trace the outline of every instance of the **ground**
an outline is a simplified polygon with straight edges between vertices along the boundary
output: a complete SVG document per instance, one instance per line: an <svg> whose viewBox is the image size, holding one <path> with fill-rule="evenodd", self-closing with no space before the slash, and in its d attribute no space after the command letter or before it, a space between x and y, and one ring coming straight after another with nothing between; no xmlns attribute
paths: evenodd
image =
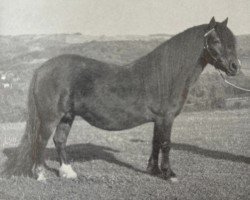
<svg viewBox="0 0 250 200"><path fill-rule="evenodd" d="M117 132L109 132L92 127L82 120L75 121L67 144L67 149L69 156L72 160L72 166L78 174L78 180L67 180L57 177L55 172L59 165L53 144L51 140L46 151L48 169L45 175L49 178L45 184L30 178L24 177L0 178L0 199L10 200L14 199L33 200L39 199L54 200L58 199L63 200L68 199L72 200L79 199L105 199L109 200L114 199L172 199L185 199L196 200L209 199L213 200L220 199L249 199L250 193L250 142L250 109L245 110L223 111L182 113L176 120L173 128L171 158L172 167L178 176L179 182L173 183L146 174L145 170L151 149L151 141L153 124L149 123L133 129ZM9 152L15 149L23 133L24 123L0 124L0 169Z"/></svg>

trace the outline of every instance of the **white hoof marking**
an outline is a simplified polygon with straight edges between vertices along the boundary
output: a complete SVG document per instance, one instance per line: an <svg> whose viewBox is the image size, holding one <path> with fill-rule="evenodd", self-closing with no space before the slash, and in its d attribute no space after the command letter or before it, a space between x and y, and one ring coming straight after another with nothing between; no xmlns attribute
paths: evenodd
<svg viewBox="0 0 250 200"><path fill-rule="evenodd" d="M77 178L77 176L76 172L72 169L71 165L62 164L59 170L59 173L60 177L66 178L73 179Z"/></svg>
<svg viewBox="0 0 250 200"><path fill-rule="evenodd" d="M176 177L172 177L170 178L171 182L175 182L174 183L178 182L178 179Z"/></svg>
<svg viewBox="0 0 250 200"><path fill-rule="evenodd" d="M46 180L45 176L43 172L39 172L38 174L37 181L43 182L47 181Z"/></svg>

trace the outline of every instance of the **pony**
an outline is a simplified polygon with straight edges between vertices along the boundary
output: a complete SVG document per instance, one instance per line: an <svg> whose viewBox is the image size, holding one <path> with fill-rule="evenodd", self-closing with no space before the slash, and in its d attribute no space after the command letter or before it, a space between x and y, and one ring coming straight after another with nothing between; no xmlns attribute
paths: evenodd
<svg viewBox="0 0 250 200"><path fill-rule="evenodd" d="M149 53L129 64L122 66L101 62L97 60L72 54L58 56L50 59L35 71L30 85L28 99L28 117L25 132L18 147L18 151L6 162L4 173L13 175L27 174L32 175L38 180L46 180L45 171L44 151L50 137L54 133L53 139L60 161L59 176L67 178L77 178L77 174L70 165L65 149L67 139L75 116L80 116L90 124L101 129L112 131L128 129L150 122L154 123L152 143L152 151L148 161L147 170L150 174L160 176L167 180L176 180L176 175L171 168L169 158L171 139L171 131L175 117L179 115L187 98L190 88L196 81L208 63L230 76L236 75L240 67L240 63L237 57L235 37L227 26L228 18L221 22L216 22L213 16L208 24L204 24L190 28L166 41ZM159 154L161 158L159 164Z"/></svg>

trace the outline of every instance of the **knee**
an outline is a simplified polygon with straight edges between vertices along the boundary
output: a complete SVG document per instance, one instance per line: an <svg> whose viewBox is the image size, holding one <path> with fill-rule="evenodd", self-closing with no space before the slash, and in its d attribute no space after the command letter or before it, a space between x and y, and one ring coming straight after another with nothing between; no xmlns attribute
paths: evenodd
<svg viewBox="0 0 250 200"><path fill-rule="evenodd" d="M69 131L69 127L70 128L68 124L63 124L63 123L59 125L56 130L55 134L53 138L54 143L57 144L66 143L67 137Z"/></svg>
<svg viewBox="0 0 250 200"><path fill-rule="evenodd" d="M68 113L64 115L60 122L63 124L67 124L71 125L74 119L74 115L72 113Z"/></svg>
<svg viewBox="0 0 250 200"><path fill-rule="evenodd" d="M42 135L40 133L36 139L36 141L38 145L42 145L42 146L46 145L50 137L46 135Z"/></svg>
<svg viewBox="0 0 250 200"><path fill-rule="evenodd" d="M66 143L66 138L64 134L55 134L55 136L53 138L54 143L57 147L57 145L62 145L60 144Z"/></svg>

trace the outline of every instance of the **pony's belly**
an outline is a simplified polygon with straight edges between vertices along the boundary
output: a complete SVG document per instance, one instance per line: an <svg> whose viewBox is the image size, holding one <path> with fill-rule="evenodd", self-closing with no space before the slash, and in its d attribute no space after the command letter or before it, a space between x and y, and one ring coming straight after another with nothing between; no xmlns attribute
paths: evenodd
<svg viewBox="0 0 250 200"><path fill-rule="evenodd" d="M90 124L101 129L107 130L111 130L115 131L116 130L120 130L129 129L140 125L145 123L150 122L150 121L147 116L143 113L137 112L139 111L130 112L119 110L110 109L102 112L95 112L95 110L91 110L81 114L80 116Z"/></svg>

